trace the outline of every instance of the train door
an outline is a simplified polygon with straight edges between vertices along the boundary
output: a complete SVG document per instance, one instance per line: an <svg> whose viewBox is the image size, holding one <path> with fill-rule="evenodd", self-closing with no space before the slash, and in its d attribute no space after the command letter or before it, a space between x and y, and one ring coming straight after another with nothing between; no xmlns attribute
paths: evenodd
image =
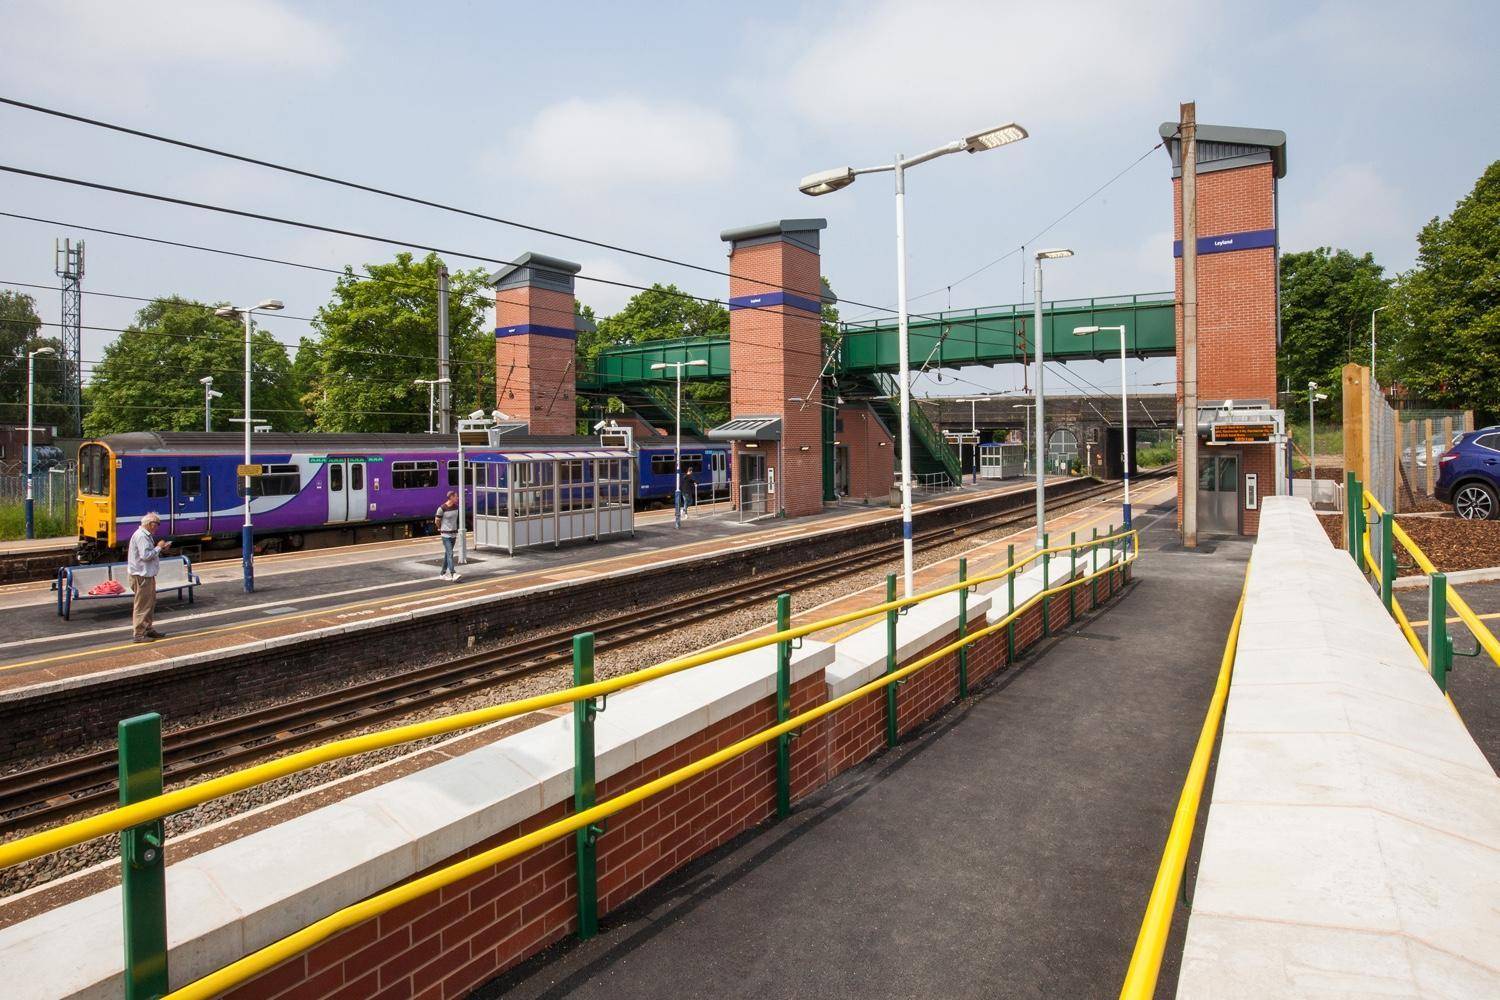
<svg viewBox="0 0 1500 1000"><path fill-rule="evenodd" d="M209 530L209 513L207 489L207 475L200 463L183 463L178 468L175 480L172 508L173 516L172 533L176 535L190 535L201 534Z"/></svg>
<svg viewBox="0 0 1500 1000"><path fill-rule="evenodd" d="M355 522L367 520L368 498L364 461L330 458L326 463L327 469L328 519L329 523Z"/></svg>
<svg viewBox="0 0 1500 1000"><path fill-rule="evenodd" d="M728 452L723 450L715 450L708 454L710 466L709 475L714 494L718 495L727 491L729 481L728 466Z"/></svg>

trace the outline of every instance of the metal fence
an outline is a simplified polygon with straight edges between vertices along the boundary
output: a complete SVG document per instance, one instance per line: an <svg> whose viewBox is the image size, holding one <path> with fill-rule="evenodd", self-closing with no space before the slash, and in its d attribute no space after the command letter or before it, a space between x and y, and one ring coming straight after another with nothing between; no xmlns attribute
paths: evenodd
<svg viewBox="0 0 1500 1000"><path fill-rule="evenodd" d="M55 514L63 513L70 509L76 497L77 479L76 467L70 466L55 466L46 470L37 470L34 475L33 493L36 509L46 509ZM0 505L22 504L26 494L25 473L7 468L0 471Z"/></svg>
<svg viewBox="0 0 1500 1000"><path fill-rule="evenodd" d="M923 474L914 475L912 479L912 489L914 493L936 494L956 490L958 486L946 472L934 472Z"/></svg>
<svg viewBox="0 0 1500 1000"><path fill-rule="evenodd" d="M1424 499L1432 498L1438 471L1438 459L1451 445L1456 437L1474 426L1473 411L1423 409L1397 410L1398 426L1397 430L1398 446L1396 510L1412 509Z"/></svg>
<svg viewBox="0 0 1500 1000"><path fill-rule="evenodd" d="M1366 387L1369 436L1368 448L1369 482L1364 485L1387 509L1394 509L1395 482L1396 426L1396 413L1370 378L1361 380Z"/></svg>

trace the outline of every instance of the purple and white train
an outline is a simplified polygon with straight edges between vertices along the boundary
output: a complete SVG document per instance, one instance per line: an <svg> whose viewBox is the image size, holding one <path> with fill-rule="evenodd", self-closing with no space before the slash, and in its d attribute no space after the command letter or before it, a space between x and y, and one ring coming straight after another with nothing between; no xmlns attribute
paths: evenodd
<svg viewBox="0 0 1500 1000"><path fill-rule="evenodd" d="M262 474L252 479L251 511L255 538L272 549L301 547L309 533L341 530L351 533L374 527L428 529L435 509L459 482L457 448L453 437L422 434L318 434L258 433L253 436L252 463L262 466ZM163 534L180 545L207 547L237 545L244 516L243 479L236 474L243 461L243 435L236 433L184 432L132 432L86 441L79 447L78 556L83 563L116 557L147 510L161 514ZM673 490L672 443L665 438L636 445L636 503L670 500ZM683 439L683 470L692 470L699 490L728 492L728 447L722 443ZM499 450L516 454L598 448L592 437L506 435Z"/></svg>

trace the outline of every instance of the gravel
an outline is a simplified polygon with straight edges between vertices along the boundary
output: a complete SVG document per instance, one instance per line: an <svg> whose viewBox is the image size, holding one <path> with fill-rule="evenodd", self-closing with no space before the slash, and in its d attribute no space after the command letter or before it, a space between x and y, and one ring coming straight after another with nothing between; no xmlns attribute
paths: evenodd
<svg viewBox="0 0 1500 1000"><path fill-rule="evenodd" d="M453 737L448 734L336 761L214 800L165 819L166 834L172 838L407 755ZM599 650L595 666L597 680L610 678L705 648L774 621L773 603L768 599L762 607L744 607L675 631ZM571 667L559 666L499 682L490 688L343 734L342 738L444 715L470 710L566 688L571 682ZM0 899L118 857L118 836L109 836L65 849L0 872ZM794 590L794 610L810 608L881 583L892 567L900 567L898 556L865 569L847 573L825 583ZM916 553L918 567L959 555L978 545L1020 530L1034 522L1027 518ZM217 711L175 721L182 728L292 699L285 698L246 703L234 702ZM310 686L295 697L305 697L356 682L401 672L419 665L413 663L341 678L341 682ZM556 624L507 637L504 645L519 642L555 628ZM20 765L29 769L70 754L35 758ZM200 782L236 768L196 775L191 781ZM114 748L113 741L103 741L81 750ZM431 662L472 654L470 649ZM581 618L568 624L585 625Z"/></svg>

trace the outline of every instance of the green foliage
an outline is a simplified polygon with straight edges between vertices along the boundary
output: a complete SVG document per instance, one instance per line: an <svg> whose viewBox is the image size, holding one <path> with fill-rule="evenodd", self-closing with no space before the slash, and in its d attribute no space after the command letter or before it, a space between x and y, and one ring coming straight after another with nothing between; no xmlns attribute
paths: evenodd
<svg viewBox="0 0 1500 1000"><path fill-rule="evenodd" d="M1167 442L1136 447L1136 465L1140 468L1153 468L1175 462L1176 451L1174 442Z"/></svg>
<svg viewBox="0 0 1500 1000"><path fill-rule="evenodd" d="M1393 342L1389 351L1391 369L1411 395L1433 405L1495 413L1500 399L1500 160L1486 169L1469 195L1459 202L1448 219L1433 218L1419 233L1418 267L1398 280L1389 319Z"/></svg>
<svg viewBox="0 0 1500 1000"><path fill-rule="evenodd" d="M51 508L39 499L34 506L34 524L35 538L70 537L76 535L76 506L71 502L58 502ZM0 541L18 540L24 538L24 503L19 500L0 501Z"/></svg>
<svg viewBox="0 0 1500 1000"><path fill-rule="evenodd" d="M42 326L31 295L0 289L0 423L24 426L26 421L27 377L27 354L41 347L48 346L59 352L62 345L58 339L41 337ZM64 399L64 369L57 357L53 355L35 358L34 414L37 425L57 425L64 428L68 425L67 412L60 402Z"/></svg>
<svg viewBox="0 0 1500 1000"><path fill-rule="evenodd" d="M633 296L619 312L598 321L598 331L586 346L581 339L579 347L585 358L592 359L603 346L679 338L727 335L729 328L729 312L717 301L704 302L693 298L673 284L664 285L657 283Z"/></svg>
<svg viewBox="0 0 1500 1000"><path fill-rule="evenodd" d="M348 267L335 285L332 302L320 308L314 322L322 338L315 346L304 340L297 367L307 378L305 393L320 429L332 432L426 432L428 425L428 390L413 380L436 378L437 292L440 258L432 253L417 261L408 253L399 253L393 262L366 265L367 280ZM494 406L494 389L485 372L493 366L493 334L482 326L486 272L477 269L450 274L449 316L453 413L466 413L478 407L488 410ZM304 362L301 352L310 348L313 356Z"/></svg>
<svg viewBox="0 0 1500 1000"><path fill-rule="evenodd" d="M1368 365L1370 311L1386 302L1390 282L1369 252L1359 257L1347 250L1321 247L1309 251L1283 254L1280 260L1280 282L1282 341L1277 364L1283 386L1289 380L1294 399L1304 399L1308 382L1313 380L1329 397L1320 413L1338 408L1342 366L1351 361Z"/></svg>
<svg viewBox="0 0 1500 1000"><path fill-rule="evenodd" d="M238 317L217 317L210 305L174 296L154 300L139 311L131 325L105 348L103 360L85 389L85 434L93 436L137 430L191 430L203 427L203 376L214 376L214 388L225 395L214 401L215 430L235 429L228 418L243 416L243 321ZM264 330L255 330L252 339L253 416L265 417L276 430L303 430L307 423L285 346Z"/></svg>

